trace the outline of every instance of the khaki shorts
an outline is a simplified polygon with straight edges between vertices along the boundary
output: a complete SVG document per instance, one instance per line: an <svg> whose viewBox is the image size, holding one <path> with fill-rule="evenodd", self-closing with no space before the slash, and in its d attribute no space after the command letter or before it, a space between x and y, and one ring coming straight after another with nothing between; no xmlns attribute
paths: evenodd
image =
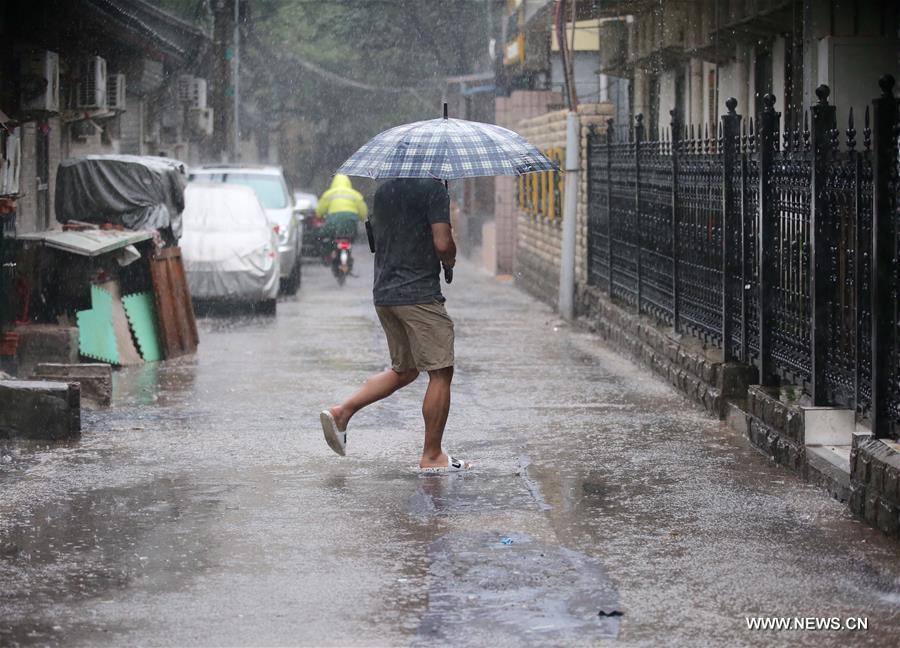
<svg viewBox="0 0 900 648"><path fill-rule="evenodd" d="M376 311L386 334L393 370L400 372L415 369L421 371L430 371L454 366L454 325L443 304L435 302L428 304L389 306L376 306Z"/></svg>

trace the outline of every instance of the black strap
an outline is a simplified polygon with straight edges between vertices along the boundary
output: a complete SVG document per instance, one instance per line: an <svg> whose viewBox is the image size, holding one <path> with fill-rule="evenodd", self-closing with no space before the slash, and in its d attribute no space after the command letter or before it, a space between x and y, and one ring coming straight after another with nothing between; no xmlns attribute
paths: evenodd
<svg viewBox="0 0 900 648"><path fill-rule="evenodd" d="M375 251L375 242L373 229L370 221L368 218L365 222L365 227L369 245L371 251L374 255Z"/></svg>

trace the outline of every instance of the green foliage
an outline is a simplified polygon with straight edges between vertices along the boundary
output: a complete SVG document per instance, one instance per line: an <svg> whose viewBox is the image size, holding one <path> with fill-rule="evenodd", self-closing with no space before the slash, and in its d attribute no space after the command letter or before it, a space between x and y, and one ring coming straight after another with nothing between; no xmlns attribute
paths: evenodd
<svg viewBox="0 0 900 648"><path fill-rule="evenodd" d="M280 142L282 164L298 185L323 191L336 167L356 149L377 133L393 125L440 116L445 77L470 73L487 65L487 46L490 36L491 9L496 0L241 0L241 64L242 130L260 133L293 125L291 140ZM213 0L150 0L153 4L213 34Z"/></svg>
<svg viewBox="0 0 900 648"><path fill-rule="evenodd" d="M258 105L269 111L271 123L300 118L313 125L314 135L302 143L298 160L283 159L284 167L300 176L300 183L323 188L334 169L356 149L379 131L401 123L440 116L444 77L472 72L485 57L489 37L488 0L335 0L319 1L275 0L252 3L246 40L250 79L247 84L258 100ZM353 87L356 82L381 89L376 90ZM303 62L317 67L314 71Z"/></svg>

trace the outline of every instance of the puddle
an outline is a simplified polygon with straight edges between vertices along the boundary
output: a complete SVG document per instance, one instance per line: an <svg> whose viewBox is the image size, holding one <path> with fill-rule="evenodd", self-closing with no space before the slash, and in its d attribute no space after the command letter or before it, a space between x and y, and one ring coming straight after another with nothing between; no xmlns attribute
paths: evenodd
<svg viewBox="0 0 900 648"><path fill-rule="evenodd" d="M536 542L526 535L483 532L445 535L428 545L428 605L412 645L425 645L435 641L453 645L472 643L487 645L505 644L514 636L518 645L594 645L600 639L617 637L621 618L617 589L599 564L584 554L558 546ZM506 537L512 542L501 542Z"/></svg>

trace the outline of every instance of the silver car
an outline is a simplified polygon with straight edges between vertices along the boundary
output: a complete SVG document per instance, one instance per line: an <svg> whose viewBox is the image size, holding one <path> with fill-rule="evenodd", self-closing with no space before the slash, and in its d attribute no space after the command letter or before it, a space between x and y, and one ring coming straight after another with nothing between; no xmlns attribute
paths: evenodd
<svg viewBox="0 0 900 648"><path fill-rule="evenodd" d="M229 165L205 165L190 169L189 181L214 182L243 185L252 188L276 229L279 241L278 250L281 270L280 281L281 293L289 295L295 294L301 284L301 249L303 234L303 223L300 211L295 205L287 187L281 167L275 166Z"/></svg>

